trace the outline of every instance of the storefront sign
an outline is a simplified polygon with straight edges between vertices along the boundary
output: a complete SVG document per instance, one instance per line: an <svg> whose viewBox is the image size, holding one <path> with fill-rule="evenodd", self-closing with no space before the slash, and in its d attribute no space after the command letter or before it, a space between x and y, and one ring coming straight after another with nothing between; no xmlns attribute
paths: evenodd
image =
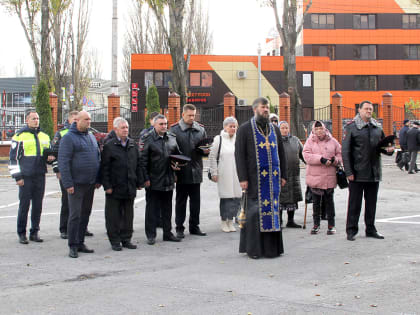
<svg viewBox="0 0 420 315"><path fill-rule="evenodd" d="M132 104L131 108L131 112L138 112L138 95L139 90L138 83L132 83L131 86L131 104Z"/></svg>
<svg viewBox="0 0 420 315"><path fill-rule="evenodd" d="M195 104L206 104L208 101L208 97L212 96L211 95L210 93L206 92L202 93L198 92L191 93L193 92L190 92L186 95L188 96L187 101L188 103Z"/></svg>

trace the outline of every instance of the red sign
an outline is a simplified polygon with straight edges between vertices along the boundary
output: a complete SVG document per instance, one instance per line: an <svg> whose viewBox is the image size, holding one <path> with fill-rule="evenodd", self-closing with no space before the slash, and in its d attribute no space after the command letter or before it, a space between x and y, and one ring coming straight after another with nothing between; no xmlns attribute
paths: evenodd
<svg viewBox="0 0 420 315"><path fill-rule="evenodd" d="M131 102L132 105L131 110L133 112L137 112L138 110L138 97L139 93L138 92L139 90L138 83L132 83L131 86L132 91L131 92L131 97L132 95Z"/></svg>

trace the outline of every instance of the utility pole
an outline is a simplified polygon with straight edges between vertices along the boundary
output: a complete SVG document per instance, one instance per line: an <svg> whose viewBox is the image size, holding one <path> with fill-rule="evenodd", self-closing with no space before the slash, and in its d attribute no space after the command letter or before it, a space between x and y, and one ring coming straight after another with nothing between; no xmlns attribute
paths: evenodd
<svg viewBox="0 0 420 315"><path fill-rule="evenodd" d="M113 7L112 28L112 78L111 76L112 84L112 93L116 95L118 95L118 78L117 74L119 73L117 72L118 66L118 17L117 8L118 0L113 0Z"/></svg>

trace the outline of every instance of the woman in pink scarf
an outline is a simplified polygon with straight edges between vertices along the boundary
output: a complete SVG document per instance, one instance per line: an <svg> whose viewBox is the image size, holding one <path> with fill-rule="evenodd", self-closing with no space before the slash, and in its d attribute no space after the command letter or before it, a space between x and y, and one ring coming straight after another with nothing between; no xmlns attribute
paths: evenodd
<svg viewBox="0 0 420 315"><path fill-rule="evenodd" d="M303 155L307 164L306 177L306 183L311 189L313 193L313 219L314 225L311 234L318 234L320 229L321 213L321 198L325 203L328 222L328 227L327 234L331 235L336 233L335 224L334 189L337 185L336 174L336 169L337 165L342 164L341 146L336 139L332 137L331 133L327 129L322 122L316 120L313 126L312 131L305 144L303 150Z"/></svg>

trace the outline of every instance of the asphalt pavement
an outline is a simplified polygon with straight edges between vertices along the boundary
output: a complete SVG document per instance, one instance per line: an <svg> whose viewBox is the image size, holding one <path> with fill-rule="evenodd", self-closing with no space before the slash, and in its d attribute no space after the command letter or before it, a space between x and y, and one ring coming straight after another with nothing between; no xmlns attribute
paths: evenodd
<svg viewBox="0 0 420 315"><path fill-rule="evenodd" d="M86 239L86 244L95 250L95 254L80 254L78 259L68 258L67 241L60 239L58 229L60 202L59 184L54 176L48 175L40 235L45 242L22 245L17 242L16 223L18 195L17 187L12 179L6 176L5 165L0 165L0 262L0 314L254 314L420 314L419 288L420 262L420 174L410 175L397 169L390 158L384 158L383 181L380 186L377 215L377 230L385 236L385 240L365 238L362 217L356 242L346 241L345 222L348 191L337 189L335 195L337 235L326 235L327 225L323 220L320 235L310 235L312 205L308 205L307 229L283 229L285 253L279 258L254 260L238 253L239 233L222 233L220 228L217 187L205 178L202 188L201 228L209 234L205 237L189 235L180 243L163 242L160 229L155 246L147 245L144 230L144 192L140 191L136 199L133 242L139 246L136 250L112 251L105 232L104 215L104 193L102 188L95 192L95 199L89 229L95 236ZM303 223L304 203L300 203L295 218L298 223ZM302 169L302 186L304 190L304 173Z"/></svg>

